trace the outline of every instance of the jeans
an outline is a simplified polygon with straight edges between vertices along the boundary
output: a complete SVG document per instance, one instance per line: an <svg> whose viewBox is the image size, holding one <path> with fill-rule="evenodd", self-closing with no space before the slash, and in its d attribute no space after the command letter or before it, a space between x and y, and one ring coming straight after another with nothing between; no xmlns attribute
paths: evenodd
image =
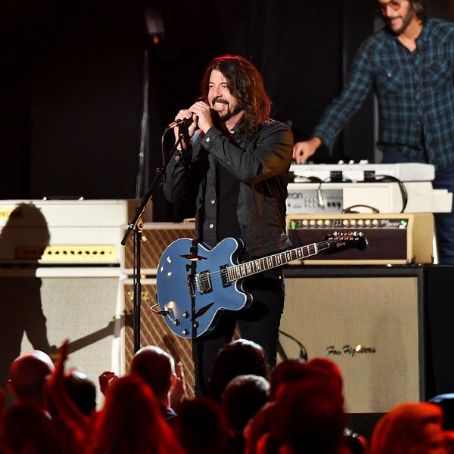
<svg viewBox="0 0 454 454"><path fill-rule="evenodd" d="M450 213L435 213L435 226L438 249L439 264L446 265L450 265L454 264L454 214L452 209ZM434 189L445 189L454 194L454 166L436 170L435 178L432 183ZM407 157L396 150L384 151L382 163L398 163L415 162L414 160Z"/></svg>

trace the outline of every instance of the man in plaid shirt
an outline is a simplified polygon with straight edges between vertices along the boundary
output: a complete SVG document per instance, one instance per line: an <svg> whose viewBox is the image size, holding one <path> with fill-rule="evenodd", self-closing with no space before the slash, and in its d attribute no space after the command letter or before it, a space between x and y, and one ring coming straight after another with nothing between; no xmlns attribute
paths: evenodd
<svg viewBox="0 0 454 454"><path fill-rule="evenodd" d="M423 0L376 0L377 6L386 23L386 27L363 42L356 56L350 76L342 92L325 111L310 140L296 143L293 152L293 158L301 164L311 157L322 144L331 149L339 132L351 116L358 111L370 90L374 88L379 108L379 138L377 146L383 151L383 162L427 162L435 165L436 177L432 186L454 192L454 24L434 18L425 19ZM439 262L445 264L454 264L454 213L436 215L436 226L439 248Z"/></svg>

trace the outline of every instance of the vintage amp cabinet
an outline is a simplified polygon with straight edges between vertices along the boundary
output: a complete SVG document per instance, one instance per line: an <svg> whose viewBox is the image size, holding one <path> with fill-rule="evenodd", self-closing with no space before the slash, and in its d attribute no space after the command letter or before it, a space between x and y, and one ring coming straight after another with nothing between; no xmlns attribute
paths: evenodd
<svg viewBox="0 0 454 454"><path fill-rule="evenodd" d="M155 222L153 223L144 223L142 231L141 254L141 271L143 275L155 276L159 260L163 252L169 244L177 239L186 237L193 238L195 234L195 226L194 222L174 223ZM134 244L133 237L131 234L126 243L125 254L125 260L123 266L123 272L128 275L132 274L134 263Z"/></svg>
<svg viewBox="0 0 454 454"><path fill-rule="evenodd" d="M296 214L287 216L287 229L290 239L295 247L322 241L334 234L362 234L367 240L367 247L363 250L348 248L326 255L320 254L312 257L308 260L298 261L293 264L347 265L414 264L429 264L433 262L434 227L433 215L428 213L409 214L405 213L379 214L340 214L336 213L326 214Z"/></svg>

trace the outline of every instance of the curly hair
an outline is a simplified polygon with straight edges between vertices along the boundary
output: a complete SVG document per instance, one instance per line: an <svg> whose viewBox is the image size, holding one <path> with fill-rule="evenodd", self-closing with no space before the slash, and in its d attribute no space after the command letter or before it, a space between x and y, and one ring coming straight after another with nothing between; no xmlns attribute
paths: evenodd
<svg viewBox="0 0 454 454"><path fill-rule="evenodd" d="M243 121L241 127L244 132L249 135L255 134L259 128L269 117L271 109L271 102L265 88L262 76L251 62L242 56L232 55L223 55L215 58L211 61L205 71L201 84L201 91L202 97L206 99L209 91L209 83L211 72L216 69L221 72L227 81L230 92L237 100L241 109L245 112Z"/></svg>

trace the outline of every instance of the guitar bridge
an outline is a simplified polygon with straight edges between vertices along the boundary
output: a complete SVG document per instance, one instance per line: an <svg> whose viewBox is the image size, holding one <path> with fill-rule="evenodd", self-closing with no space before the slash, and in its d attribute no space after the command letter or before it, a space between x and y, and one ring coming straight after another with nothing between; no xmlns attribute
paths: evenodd
<svg viewBox="0 0 454 454"><path fill-rule="evenodd" d="M201 295L202 294L208 293L212 291L212 284L210 275L209 271L203 271L205 272L198 273L195 280L197 289Z"/></svg>

